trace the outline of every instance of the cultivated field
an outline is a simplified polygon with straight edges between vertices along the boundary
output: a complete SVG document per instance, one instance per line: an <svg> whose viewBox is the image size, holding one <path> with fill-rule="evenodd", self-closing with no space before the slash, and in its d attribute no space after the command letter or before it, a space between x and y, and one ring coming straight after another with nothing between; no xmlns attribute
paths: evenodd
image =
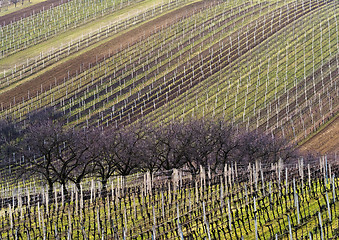
<svg viewBox="0 0 339 240"><path fill-rule="evenodd" d="M38 0L0 12L0 178L0 239L282 239L339 239L338 204L338 157L339 63L338 0L332 0L116 0ZM56 113L53 122L63 124L64 129L102 129L121 129L143 125L155 129L199 119L224 122L231 126L235 137L245 139L241 132L264 133L273 139L284 138L292 146L306 153L319 153L328 157L315 158L308 156L304 159L294 157L292 162L273 162L269 165L264 158L247 161L229 161L217 171L210 171L210 160L218 154L210 153L206 164L195 163L198 175L188 173L186 164L174 169L159 167L153 174L143 170L122 174L116 169L110 174L106 197L95 172L88 173L74 184L66 177L67 181L47 187L44 174L14 178L24 165L32 171L34 164L46 161L47 154L37 154L27 145L23 152L22 142L39 118L37 114L46 117L51 109ZM188 142L182 141L183 146L198 146L197 141ZM67 145L66 137L58 146L59 150ZM26 157L27 151L34 156L35 163ZM72 146L66 155L74 153ZM186 158L189 153L182 151Z"/></svg>
<svg viewBox="0 0 339 240"><path fill-rule="evenodd" d="M337 67L338 37L337 6L335 1L312 1L290 2L200 1L180 3L175 1L161 4L120 23L112 24L70 43L64 47L39 56L2 74L0 99L3 116L10 114L22 119L29 110L51 105L63 111L71 125L112 125L129 124L140 118L146 118L164 122L194 116L222 116L233 123L251 128L258 128L290 138L297 142L306 137L338 112ZM12 33L16 33L14 25L2 26L2 35L20 42ZM39 42L28 36L20 41L30 47L30 41ZM35 20L31 17L26 19L27 32ZM70 1L69 12L78 12L71 7L81 4ZM52 18L52 13L49 17L65 30L68 28ZM42 41L59 31L48 30L52 35L46 34ZM4 50L4 57L9 52Z"/></svg>
<svg viewBox="0 0 339 240"><path fill-rule="evenodd" d="M46 189L35 182L11 188L3 186L1 194L1 215L0 236L4 239L22 238L27 239L335 239L339 238L338 217L338 167L337 162L332 165L324 158L306 165L300 160L296 165L282 165L278 164L266 165L256 164L245 166L235 164L225 165L225 172L218 175L203 171L195 180L184 172L176 170L170 176L165 172L154 174L138 174L126 177L115 177L110 180L107 193L102 195L100 183L92 180L84 182L81 187L81 191L77 191L75 186L70 185L68 189L69 200L65 200L63 188L55 187L55 194L50 199Z"/></svg>

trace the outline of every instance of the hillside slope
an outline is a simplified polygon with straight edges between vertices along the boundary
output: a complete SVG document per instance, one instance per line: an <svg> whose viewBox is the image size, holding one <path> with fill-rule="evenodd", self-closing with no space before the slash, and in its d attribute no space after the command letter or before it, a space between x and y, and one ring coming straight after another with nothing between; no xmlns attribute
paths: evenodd
<svg viewBox="0 0 339 240"><path fill-rule="evenodd" d="M337 2L332 0L275 1L247 1L243 0L231 1L176 0L162 3L149 9L142 10L129 19L103 27L94 35L81 38L32 62L4 73L0 78L1 117L9 116L22 120L31 110L52 106L63 112L69 125L80 126L123 126L144 119L156 124L165 124L174 120L184 120L193 117L210 117L223 118L236 125L251 129L259 128L272 134L286 137L292 142L299 142L311 134L330 118L336 115L339 102L337 85L339 81L338 71L339 39L338 25L339 11ZM10 40L14 31L6 31ZM74 19L84 19L80 16Z"/></svg>
<svg viewBox="0 0 339 240"><path fill-rule="evenodd" d="M324 128L319 131L318 133L313 136L300 146L300 150L307 152L317 152L323 155L339 153L339 118L338 115L335 119Z"/></svg>

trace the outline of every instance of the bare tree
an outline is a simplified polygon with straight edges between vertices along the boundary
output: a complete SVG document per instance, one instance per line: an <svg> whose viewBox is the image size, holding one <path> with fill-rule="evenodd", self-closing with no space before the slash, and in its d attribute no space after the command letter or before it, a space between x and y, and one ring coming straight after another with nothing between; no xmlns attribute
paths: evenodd
<svg viewBox="0 0 339 240"><path fill-rule="evenodd" d="M273 137L270 135L256 131L250 132L245 132L240 135L240 143L238 149L238 161L245 163L259 161L263 163L267 163L278 162L280 158L284 161L289 161L297 158L298 156L297 152L294 147L289 144L287 140L277 137Z"/></svg>
<svg viewBox="0 0 339 240"><path fill-rule="evenodd" d="M145 137L145 132L141 129L136 126L129 126L118 131L116 148L114 149L114 153L116 157L116 171L118 175L126 176L136 171L140 165L141 161L140 156L142 152L141 144Z"/></svg>
<svg viewBox="0 0 339 240"><path fill-rule="evenodd" d="M88 129L84 128L83 130L79 129L67 129L66 131L68 135L68 140L64 143L64 147L58 156L59 167L57 170L60 176L60 180L64 182L60 183L63 185L69 180L74 183L80 192L81 187L81 183L84 178L94 171L94 163L95 159L99 156L99 152L93 151L96 147L99 137L96 130Z"/></svg>
<svg viewBox="0 0 339 240"><path fill-rule="evenodd" d="M21 166L24 173L32 174L40 176L44 178L48 185L49 190L48 190L50 198L53 197L53 187L54 183L58 180L59 176L56 170L58 167L56 166L57 162L57 156L59 153L59 149L64 143L67 139L60 124L54 123L50 121L45 121L45 122L30 126L27 130L26 134L23 141L21 152L25 158L26 163L28 163L28 166Z"/></svg>
<svg viewBox="0 0 339 240"><path fill-rule="evenodd" d="M94 154L98 154L98 157L94 161L94 165L95 169L93 175L100 179L102 186L102 195L106 197L107 187L107 183L110 177L116 173L117 169L116 165L118 160L116 156L116 150L119 144L118 137L119 135L117 129L108 129L104 131L97 130L97 136L99 136L96 143L90 150Z"/></svg>
<svg viewBox="0 0 339 240"><path fill-rule="evenodd" d="M299 154L295 146L291 145L286 139L278 137L274 137L276 138L270 138L268 143L268 147L270 154L268 161L274 163L279 161L280 158L283 162L291 162L296 160L299 158Z"/></svg>
<svg viewBox="0 0 339 240"><path fill-rule="evenodd" d="M23 171L40 175L48 183L50 197L53 193L53 185L57 182L61 184L67 198L67 190L66 185L68 181L74 182L79 190L83 179L90 174L100 179L102 186L102 194L106 197L107 183L110 177L115 175L126 176L138 171L148 171L152 173L161 169L170 171L174 168L185 168L194 177L200 172L201 166L207 170L208 167L215 172L231 161L237 161L244 164L257 161L266 162L276 162L280 159L287 161L297 158L297 153L291 145L285 140L254 131L237 134L229 124L221 120L215 121L200 119L182 123L172 123L166 126L157 128L146 127L145 123L140 123L120 129L79 129L65 128L61 122L55 121L61 117L50 109L46 109L42 114L34 113L30 115L30 123L26 131L21 150L28 166L23 167ZM0 145L13 141L19 137L15 124L0 121L0 129L4 129L0 135Z"/></svg>
<svg viewBox="0 0 339 240"><path fill-rule="evenodd" d="M270 136L256 132L257 131L252 131L250 132L244 132L239 136L240 140L239 141L240 143L238 147L238 153L236 159L239 163L247 164L248 162L253 163L257 161L262 162L266 162L266 159L268 159L270 155L270 151L268 145L270 141Z"/></svg>
<svg viewBox="0 0 339 240"><path fill-rule="evenodd" d="M202 120L193 120L185 124L181 136L181 141L185 148L185 153L186 163L191 174L195 177L200 171L200 165L206 170L208 166L212 157L212 154L215 148L216 143L216 139L213 135L213 127L214 123L211 121L200 119Z"/></svg>
<svg viewBox="0 0 339 240"><path fill-rule="evenodd" d="M180 140L184 137L182 130L183 124L177 123L173 123L169 125L161 128L158 128L155 132L155 140L154 144L157 158L159 162L161 169L169 171L175 168L181 168L185 164L185 160L184 153L185 147Z"/></svg>
<svg viewBox="0 0 339 240"><path fill-rule="evenodd" d="M30 125L33 125L38 124L42 122L51 121L56 121L60 123L62 123L62 119L63 113L54 109L54 107L48 106L41 109L30 112L27 117L29 126Z"/></svg>
<svg viewBox="0 0 339 240"><path fill-rule="evenodd" d="M29 166L23 166L23 170L41 176L45 179L49 187L49 193L52 197L53 191L53 185L57 182L61 184L66 198L67 200L68 192L66 186L67 182L70 181L74 182L79 190L80 188L80 183L86 175L90 172L91 162L93 160L93 156L89 152L91 142L95 141L94 138L88 137L86 132L81 130L66 128L60 123L48 120L29 126L24 140L22 152Z"/></svg>
<svg viewBox="0 0 339 240"><path fill-rule="evenodd" d="M215 146L213 155L210 164L211 170L215 172L219 168L224 169L225 164L230 162L234 160L234 156L239 145L239 139L235 131L231 125L226 122L222 120L217 120L219 121L214 122L212 129L212 135L215 140Z"/></svg>
<svg viewBox="0 0 339 240"><path fill-rule="evenodd" d="M155 128L153 128L142 126L143 130L145 133L145 135L142 141L140 142L139 147L140 148L139 153L140 158L141 162L140 167L139 167L141 171L145 172L149 171L151 174L161 169L161 161L159 155L160 151L159 150L161 143L158 138L159 134L159 129Z"/></svg>

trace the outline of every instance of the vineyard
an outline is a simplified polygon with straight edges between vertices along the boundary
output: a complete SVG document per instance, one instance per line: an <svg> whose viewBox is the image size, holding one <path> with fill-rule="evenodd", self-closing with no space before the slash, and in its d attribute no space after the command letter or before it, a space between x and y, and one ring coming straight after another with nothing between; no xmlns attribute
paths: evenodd
<svg viewBox="0 0 339 240"><path fill-rule="evenodd" d="M79 192L75 186L69 186L68 193L70 197L67 201L63 188L54 187L55 193L51 199L44 187L39 187L35 182L13 188L12 192L4 186L1 195L1 206L7 210L1 213L1 239L173 239L335 239L339 238L338 207L338 164L331 165L326 158L321 158L319 162L305 165L302 160L295 165L272 164L268 165L255 164L246 166L234 164L226 165L222 174L213 174L203 171L194 179L183 171L174 170L171 175L165 172L151 174L149 173L132 175L127 177L115 177L110 180L107 193L103 196L100 183L92 180L83 183Z"/></svg>
<svg viewBox="0 0 339 240"><path fill-rule="evenodd" d="M339 238L338 203L338 159L339 61L338 0L328 0L131 0L31 0L20 7L0 12L0 150L0 239L335 239ZM34 133L34 125L45 124L38 115L46 117L51 108L56 116L51 119L66 129L82 130L92 136L91 130L100 131L145 125L150 128L162 129L166 126L176 126L199 119L227 123L239 140L238 153L242 151L240 142L250 138L245 134L263 133L273 139L286 139L289 145L308 153L315 151L327 157L293 157L293 161L265 158L260 155L225 162L212 171L210 159L219 154L209 153L207 163L186 161L185 165L149 169L127 166L124 172L114 164L115 172L110 173L105 192L96 174L90 171L74 181L69 176L48 186L45 179L34 174L29 177L19 174L23 166L32 169L34 165L46 160L47 155L35 153L27 141L26 149L20 145L28 132ZM75 158L78 147L70 148L66 152ZM192 141L192 146L201 146L203 152L206 146ZM131 137L128 133L122 132L120 136ZM67 146L65 137L62 148Z"/></svg>
<svg viewBox="0 0 339 240"><path fill-rule="evenodd" d="M112 34L121 31L131 25L146 21L148 15L155 15L168 9L175 8L180 3L162 5L147 12L127 20L114 27L110 25L91 36L84 37L65 47L3 74L1 85L2 116L11 115L20 119L33 109L51 105L64 112L70 125L125 125L144 117L156 121L167 122L177 118L185 119L195 116L222 116L233 123L253 128L258 128L291 138L296 142L308 136L337 112L338 98L337 82L338 14L335 1L267 2L215 2L192 3L164 15L154 21L140 25L142 32L125 45L119 40L128 38L137 31L130 30L89 51L78 55L67 62L67 56ZM59 61L63 62L54 68L47 67ZM178 15L176 19L171 18L174 13Z"/></svg>

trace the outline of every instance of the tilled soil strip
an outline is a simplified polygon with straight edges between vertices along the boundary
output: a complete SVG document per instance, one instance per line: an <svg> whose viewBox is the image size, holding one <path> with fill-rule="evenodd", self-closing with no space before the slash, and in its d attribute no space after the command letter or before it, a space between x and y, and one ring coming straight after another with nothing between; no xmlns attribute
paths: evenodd
<svg viewBox="0 0 339 240"><path fill-rule="evenodd" d="M337 68L330 73L321 80L313 86L313 80L314 82L313 76L308 77L303 81L298 84L281 95L278 100L273 101L271 104L273 113L278 112L277 114L270 115L268 119L258 127L263 130L267 130L267 126L271 127L271 130L275 129L277 118L280 121L284 122L295 115L298 114L298 110L301 106L307 102L307 99L311 99L315 92L319 91L323 88L323 84L331 83L332 79L331 76L336 77L339 73ZM319 77L321 73L328 70L328 66L336 63L336 56L327 63L323 65L313 73L315 77ZM296 92L300 92L301 94L295 100L293 94ZM280 105L285 105L282 103L286 103L286 107L279 108ZM303 89L308 86L312 86L314 87L309 87L305 92ZM288 103L288 97L290 94L290 100Z"/></svg>
<svg viewBox="0 0 339 240"><path fill-rule="evenodd" d="M11 104L13 105L13 99L20 101L22 97L27 97L27 92L34 93L41 90L41 85L43 89L49 89L52 84L56 83L58 84L63 83L64 79L75 75L78 70L80 65L89 66L113 52L121 50L137 41L142 37L146 37L153 33L155 29L168 25L173 24L180 19L194 11L205 8L207 4L216 4L216 1L203 0L203 1L190 4L166 14L148 22L117 37L68 61L64 62L52 69L43 73L37 77L14 88L7 91L0 95L0 102L5 107Z"/></svg>
<svg viewBox="0 0 339 240"><path fill-rule="evenodd" d="M250 49L251 49L265 39L272 35L276 32L295 20L291 17L288 21L284 22L279 26L275 25L273 32L269 29L265 29L265 34L259 33L257 34L258 39L256 43L253 43L253 40L247 44L249 45L248 49L242 49L240 54L235 54L231 57L229 62L224 62L219 65L224 65L220 68L222 68L230 62L235 61L239 56L244 54ZM201 70L205 73L203 73L196 71L197 73L191 84L187 81L190 75L191 71L189 68L186 72L184 77L182 73L177 76L177 80L183 77L183 85L180 89L180 93L182 94L194 85L198 83L200 78L206 79L211 73L209 68ZM168 96L168 100L163 96L155 105L158 107L168 101L173 99L177 96L178 91L178 87L174 87L169 90ZM132 122L136 120L140 114L140 112L133 114L131 114L130 109L124 109L124 112L121 117L123 122ZM143 102L145 99L146 105L144 108L146 110L142 113L145 115L151 112L153 110L149 107L153 105L153 101L156 97L152 91L150 94L155 96L149 98L145 97L147 99L141 98L138 102ZM298 13L302 13L296 17L299 18L311 10L308 9L304 11L298 9ZM209 62L210 55L207 51L201 54L207 56L204 62ZM233 48L232 52L236 51L237 44L233 44ZM219 68L212 68L213 73L217 72ZM294 15L294 9L287 14ZM316 8L320 6L313 6L312 10L316 9ZM166 86L161 86L161 89L166 89ZM262 39L259 38L259 35L263 35ZM212 65L218 64L217 62L213 62ZM325 2L321 3L324 4ZM196 67L199 68L199 66Z"/></svg>
<svg viewBox="0 0 339 240"><path fill-rule="evenodd" d="M0 77L0 81L2 84L0 84L0 90L7 87L9 81L9 84L18 82L27 77L33 76L34 75L41 70L50 66L56 62L84 49L89 46L91 46L96 43L105 39L111 38L113 35L126 30L126 25L131 26L131 24L138 24L142 22L144 18L143 15L148 13L151 17L149 19L153 18L151 14L154 10L159 11L159 12L163 9L162 6L158 6L158 7L150 9L146 12L138 15L139 19L136 20L135 16L130 18L126 20L113 25L108 25L99 31L94 31L93 34L91 33L86 37L73 41L67 45L67 44L63 47L46 53L38 59L33 60L26 64L22 69L15 72L9 75L5 75ZM5 81L7 85L4 85ZM166 7L170 5L166 5Z"/></svg>
<svg viewBox="0 0 339 240"><path fill-rule="evenodd" d="M17 21L21 20L21 18L25 18L30 16L34 14L36 14L45 9L46 10L52 7L56 7L57 6L68 2L72 0L46 0L48 1L41 2L33 5L14 12L5 15L0 17L0 26L4 26ZM21 2L17 3L20 4L20 3Z"/></svg>
<svg viewBox="0 0 339 240"><path fill-rule="evenodd" d="M314 136L312 137L303 144L300 148L300 150L304 151L308 151L310 150L314 151L318 151L319 153L324 154L334 153L339 151L339 117L337 116L334 121L327 126Z"/></svg>
<svg viewBox="0 0 339 240"><path fill-rule="evenodd" d="M160 89L160 93L163 92L161 89L165 90L165 92L168 87L168 84L172 85L171 84L170 82L166 83L167 84L162 85L162 77L159 81L159 79L154 82L155 88L150 92L149 91L149 87L147 86L141 90L140 94L144 96L140 98L135 96L140 95L139 94L133 94L127 101L128 102L134 102L132 101L136 100L136 104L140 103L140 100L142 103L144 99L147 103L145 104L154 104L149 100L149 96L155 94L154 92L159 90ZM185 79L187 79L191 78L192 74L191 69L186 66L187 71L186 69ZM128 111L132 111L131 108L131 104L127 104L130 105L122 111L124 112L123 117L129 116ZM200 55L208 60L210 53L209 55L209 50L206 50L200 54ZM183 68L182 64L179 68L178 66L178 72L180 73L177 77L178 79L182 78L184 73L182 72ZM170 78L174 77L175 71L171 71L170 73L166 74L166 78ZM124 101L122 101L114 105L118 109L124 105ZM193 62L191 63L198 62L199 56L196 56L189 61ZM200 81L198 79L199 75L200 77L199 73L194 76L193 74L194 82ZM219 45L217 44L213 46L215 52L219 49ZM144 76L135 83L139 84L144 81L143 80ZM130 89L127 88L123 89L122 94L123 94L129 91L129 90ZM115 99L113 98L117 96L117 94L113 94L113 95L109 97L110 100ZM153 75L158 70L154 70L154 72L149 73L149 75ZM160 71L164 70L166 68L163 66L161 66ZM237 33L234 33L232 37L236 38ZM185 87L186 85L189 81L184 80L185 84L184 83ZM254 9L259 6L257 5L250 9L254 10ZM238 14L231 16L232 20L235 16L238 16ZM173 92L170 86L168 91ZM203 44L207 44L208 39L207 41L206 39ZM153 95L150 100L155 100ZM195 46L194 49L199 48L200 44L199 46ZM179 56L173 60L171 60L175 62ZM174 86L174 90L178 88L178 86ZM164 94L159 94L162 96L162 100L164 96ZM152 62L149 64L153 65L156 64ZM226 19L225 22L226 22L231 19ZM199 66L195 66L200 69L200 65ZM224 47L228 50L229 44L228 47ZM243 21L240 19L236 21ZM245 35L244 36L239 39L243 39ZM214 63L214 65L218 64L219 63ZM238 44L234 44L235 47ZM146 97L146 93L150 93L147 95ZM249 10L248 8L245 12ZM170 97L170 93L168 96ZM227 52L229 51L224 50ZM228 37L225 38L228 39ZM224 39L226 41L225 45L227 41ZM138 100L135 99L138 98ZM155 104L158 105L158 103ZM159 86L160 83L160 87Z"/></svg>
<svg viewBox="0 0 339 240"><path fill-rule="evenodd" d="M139 67L133 74L130 74L121 79L120 81L127 82L132 79L134 74L137 75L144 73L143 67ZM173 52L180 51L181 48L187 47L190 43L190 41L198 40L200 34L198 34L193 38L186 41L182 45L171 50L171 54ZM120 68L115 71L116 76L122 75L127 65L127 69L128 69L138 62L131 62L126 65L122 64ZM166 52L164 54L158 57L157 60L150 61L144 68L151 68L158 63L155 62L160 60L160 62L164 61L166 57ZM224 24L234 18L249 11L254 9L261 5L257 5L236 14L228 18L222 22ZM171 64L169 62L164 65L160 66L159 69L148 73L149 76L155 75L158 70L162 72ZM136 81L134 84L137 85L142 84L147 76L144 76ZM120 86L119 81L114 82L110 88L116 88ZM122 90L119 94L124 94L130 91L128 86ZM213 30L215 26L202 32L199 32L207 34L208 32ZM86 89L92 90L96 89L96 85L91 85ZM109 75L102 80L107 82L113 76ZM107 99L112 100L119 95L114 94ZM101 91L95 95L101 95L105 94L105 90L101 90ZM178 56L171 61L171 62L175 62L179 60L180 56ZM86 102L93 100L93 96L89 98L86 98ZM140 61L148 61L143 56ZM160 47L154 49L153 52L160 50ZM120 101L120 105L118 104L115 106L118 108L122 106ZM80 106L76 105L71 109L73 110ZM66 102L73 98L71 97L65 99ZM207 44L208 40L204 40L203 44ZM88 114L88 110L80 114ZM181 55L186 55L189 53L185 52ZM201 45L193 47L195 49ZM99 103L104 104L104 100ZM209 19L206 23L213 20ZM167 44L162 47L168 47ZM159 81L156 81L156 86ZM83 91L86 91L85 87ZM141 93L145 95L145 92ZM238 23L241 19L237 21ZM72 121L72 119L69 120Z"/></svg>

